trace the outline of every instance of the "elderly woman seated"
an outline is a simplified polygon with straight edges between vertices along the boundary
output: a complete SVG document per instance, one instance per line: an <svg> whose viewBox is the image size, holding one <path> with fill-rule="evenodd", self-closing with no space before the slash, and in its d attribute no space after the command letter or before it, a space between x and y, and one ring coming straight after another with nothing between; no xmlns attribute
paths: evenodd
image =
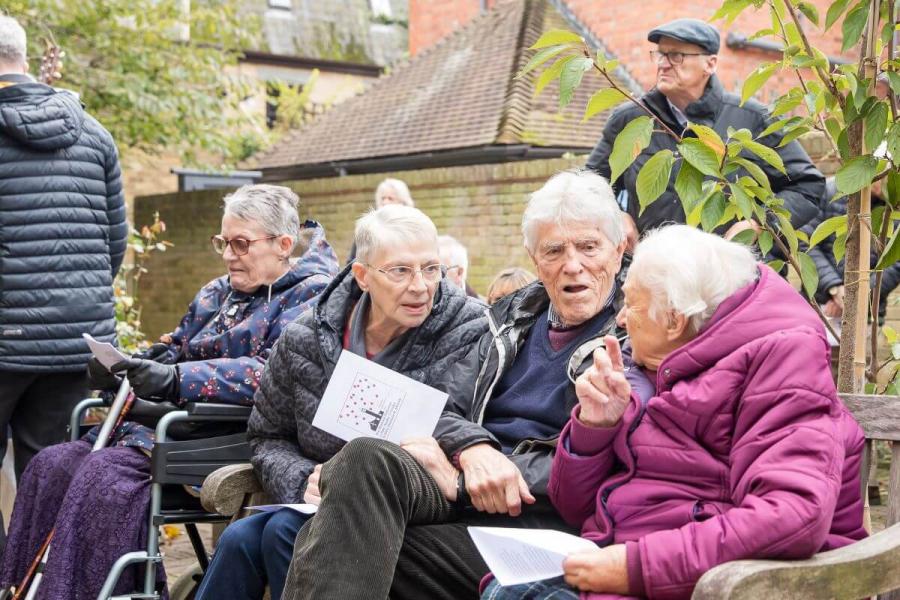
<svg viewBox="0 0 900 600"><path fill-rule="evenodd" d="M563 564L565 578L504 588L493 582L481 597L493 599L596 599L628 596L659 598L689 598L698 579L710 568L730 560L755 558L793 559L845 545L864 536L858 478L864 435L838 399L830 374L828 344L819 318L794 289L767 266L757 263L749 248L685 226L671 226L653 233L639 244L624 286L625 302L618 319L628 330L634 367L626 366L615 338L606 338L606 350L595 351L594 365L577 380L578 403L562 436L550 480L551 500L568 522L582 526L582 536L597 543L597 549L570 555ZM640 393L631 387L624 371L638 368L655 383L655 393Z"/></svg>
<svg viewBox="0 0 900 600"><path fill-rule="evenodd" d="M211 401L250 405L263 367L274 343L285 326L313 304L337 271L337 260L319 225L309 220L302 226L297 213L298 197L288 188L266 185L243 187L226 197L220 233L211 240L228 268L228 275L215 279L200 290L177 329L143 355L112 366L114 371L126 373L136 395L143 399L176 403ZM114 431L109 447L90 453L98 432L96 427L82 440L46 448L31 461L20 482L10 526L8 546L0 566L0 582L5 586L18 584L50 531L55 531L40 590L40 598L96 598L111 565L122 554L142 547L146 536L152 430L128 420ZM118 385L115 377L95 362L88 366L95 386ZM126 573L118 587L133 589L135 573ZM303 237L305 250L297 261L289 258Z"/></svg>
<svg viewBox="0 0 900 600"><path fill-rule="evenodd" d="M431 220L418 209L392 204L366 214L357 222L355 236L358 258L340 274L322 296L319 305L286 329L266 368L251 416L249 433L254 454L252 461L264 489L279 503L319 503L319 475L321 466L343 446L345 442L310 425L342 349L349 351L431 386L435 384L448 368L464 357L487 329L483 305L449 283L439 259L437 232ZM272 513L261 513L233 523L225 532L196 597L200 599L261 599L268 583L273 600L281 597L296 535L307 517L288 509Z"/></svg>

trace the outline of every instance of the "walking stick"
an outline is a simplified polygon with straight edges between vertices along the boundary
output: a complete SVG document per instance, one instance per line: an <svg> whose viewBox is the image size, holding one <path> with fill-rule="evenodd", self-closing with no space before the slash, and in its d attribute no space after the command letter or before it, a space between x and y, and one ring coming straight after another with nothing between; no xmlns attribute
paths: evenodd
<svg viewBox="0 0 900 600"><path fill-rule="evenodd" d="M126 377L122 383L111 406L108 414L102 425L91 451L95 452L107 446L117 428L123 423L135 400L135 396ZM21 582L11 600L22 600L22 595L27 591L27 595L24 600L34 600L42 578L43 571L49 557L50 545L55 532L55 528L50 531Z"/></svg>

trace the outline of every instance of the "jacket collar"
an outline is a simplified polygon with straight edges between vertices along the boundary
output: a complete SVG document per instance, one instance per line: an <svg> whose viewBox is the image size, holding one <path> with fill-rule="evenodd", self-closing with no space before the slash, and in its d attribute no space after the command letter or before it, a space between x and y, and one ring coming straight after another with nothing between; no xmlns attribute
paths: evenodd
<svg viewBox="0 0 900 600"><path fill-rule="evenodd" d="M719 79L714 73L708 81L703 95L696 101L687 106L684 113L690 122L707 125L714 123L721 109L724 89ZM655 114L664 120L666 124L675 130L680 129L677 121L670 108L666 96L655 87L644 96L644 101Z"/></svg>

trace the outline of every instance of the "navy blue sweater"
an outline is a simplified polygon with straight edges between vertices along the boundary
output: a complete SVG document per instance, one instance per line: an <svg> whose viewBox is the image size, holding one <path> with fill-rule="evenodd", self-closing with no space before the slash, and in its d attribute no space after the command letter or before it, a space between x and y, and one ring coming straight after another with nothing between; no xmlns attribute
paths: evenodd
<svg viewBox="0 0 900 600"><path fill-rule="evenodd" d="M547 310L542 314L529 332L512 366L501 378L494 391L494 396L487 405L483 425L501 443L504 454L510 454L519 442L529 439L549 439L557 437L570 416L570 412L576 401L574 391L566 373L568 360L577 347L597 335L612 318L613 307L610 305L585 324L576 337L560 350L554 351L550 342Z"/></svg>

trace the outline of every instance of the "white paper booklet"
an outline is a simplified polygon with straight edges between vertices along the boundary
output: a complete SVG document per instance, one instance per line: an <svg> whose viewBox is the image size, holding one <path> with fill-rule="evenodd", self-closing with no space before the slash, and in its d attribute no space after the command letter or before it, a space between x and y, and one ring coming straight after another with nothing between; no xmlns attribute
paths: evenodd
<svg viewBox="0 0 900 600"><path fill-rule="evenodd" d="M301 504L274 504L251 506L247 507L248 510L255 510L263 512L273 512L285 508L295 511L302 514L311 515L317 513L318 506L313 504L303 503Z"/></svg>
<svg viewBox="0 0 900 600"><path fill-rule="evenodd" d="M87 333L83 333L82 337L86 340L91 351L101 364L108 369L113 365L121 361L130 358L121 352L108 342L100 342Z"/></svg>
<svg viewBox="0 0 900 600"><path fill-rule="evenodd" d="M398 443L413 437L426 437L432 435L447 400L447 394L384 367L348 351L343 351L340 356L311 425L347 441L360 437L375 437Z"/></svg>
<svg viewBox="0 0 900 600"><path fill-rule="evenodd" d="M514 585L556 577L563 575L562 561L570 554L580 551L596 549L596 544L583 538L555 530L487 527L468 527L468 531L480 553L493 574L502 586Z"/></svg>

